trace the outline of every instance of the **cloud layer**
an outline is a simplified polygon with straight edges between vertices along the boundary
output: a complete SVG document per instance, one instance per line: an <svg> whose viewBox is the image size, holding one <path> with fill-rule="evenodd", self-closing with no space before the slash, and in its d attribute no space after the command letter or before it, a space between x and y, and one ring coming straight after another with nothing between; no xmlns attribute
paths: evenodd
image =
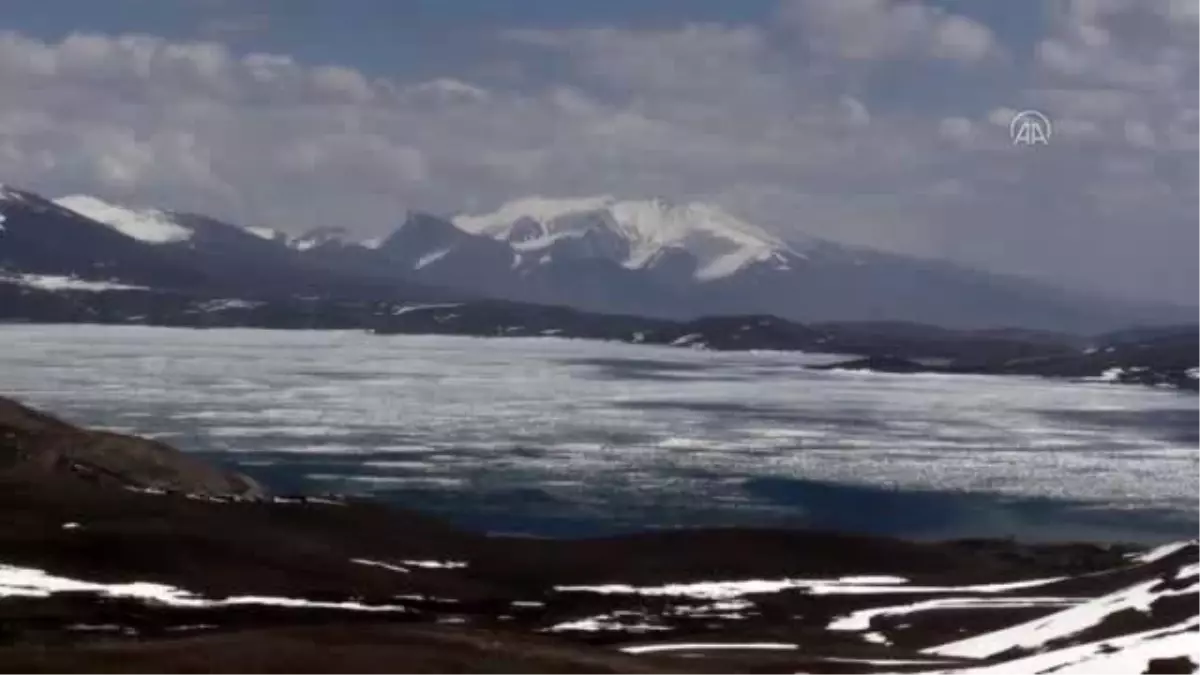
<svg viewBox="0 0 1200 675"><path fill-rule="evenodd" d="M235 52L218 42L174 42L152 36L76 33L50 43L13 32L0 33L0 180L54 193L84 191L115 199L204 212L249 224L299 230L332 223L375 233L393 225L402 209L476 210L516 196L614 194L712 200L785 235L808 234L1052 278L1062 283L1194 304L1197 273L1197 6L1194 1L1066 0L1046 4L1033 36L1000 35L980 20L910 0L792 0L762 24L690 23L655 29L621 26L553 29L498 25L491 38L517 67L504 78L454 74L423 82L374 77L350 65L301 63L286 55ZM1055 121L1050 147L1013 147L1007 124L1016 111L1041 109Z"/></svg>

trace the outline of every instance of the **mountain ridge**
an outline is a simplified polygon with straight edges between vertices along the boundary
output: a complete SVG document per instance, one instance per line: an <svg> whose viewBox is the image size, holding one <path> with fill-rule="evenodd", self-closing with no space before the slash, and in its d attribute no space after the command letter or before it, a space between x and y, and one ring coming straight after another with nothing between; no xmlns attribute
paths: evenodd
<svg viewBox="0 0 1200 675"><path fill-rule="evenodd" d="M446 217L410 210L385 238L361 239L336 222L298 236L260 227L244 227L202 215L150 208L129 208L80 194L54 201L6 187L10 199L0 201L0 214L16 209L34 218L53 210L61 226L68 213L79 228L85 220L129 239L129 255L168 259L181 270L199 267L210 280L242 276L285 292L289 285L317 294L326 286L371 296L487 298L572 307L586 311L684 320L716 315L768 314L802 322L905 321L964 329L1015 327L1088 334L1135 325L1180 323L1195 318L1191 309L1110 299L1051 287L1036 281L966 268L951 262L919 259L811 238L783 239L711 205L693 202L678 204L663 199L623 200L610 196L564 199L538 197L514 200L489 213ZM0 232L0 264L10 271L39 273L98 272L83 260L48 271L4 253L5 236ZM44 227L39 246L47 256L54 228ZM142 274L126 283L155 286ZM66 258L84 258L89 251L63 252ZM233 282L225 284L227 294L238 290ZM223 257L230 269L218 270Z"/></svg>

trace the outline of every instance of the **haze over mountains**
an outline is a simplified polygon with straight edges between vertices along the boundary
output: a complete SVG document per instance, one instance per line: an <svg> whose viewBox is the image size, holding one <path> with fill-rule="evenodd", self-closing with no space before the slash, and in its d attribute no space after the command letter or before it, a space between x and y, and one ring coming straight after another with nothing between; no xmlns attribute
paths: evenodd
<svg viewBox="0 0 1200 675"><path fill-rule="evenodd" d="M74 195L52 200L10 187L0 189L0 269L5 274L53 275L160 289L198 289L229 294L313 294L370 299L428 300L483 297L572 307L581 310L681 319L717 315L770 314L797 321L910 321L960 328L1014 327L1089 332L1146 324L1192 321L1195 311L1119 301L1056 289L1034 282L808 238L783 239L716 207L701 203L673 203L664 199L624 200L609 196L575 199L526 198L510 202L493 212L446 218L421 212L400 213L398 226L383 239L360 241L337 223L300 235L227 223L201 215L115 204L87 195Z"/></svg>

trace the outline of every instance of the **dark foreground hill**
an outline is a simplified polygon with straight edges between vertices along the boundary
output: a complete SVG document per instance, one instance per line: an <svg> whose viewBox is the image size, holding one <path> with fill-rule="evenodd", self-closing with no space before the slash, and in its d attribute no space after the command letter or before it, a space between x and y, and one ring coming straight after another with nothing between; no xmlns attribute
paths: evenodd
<svg viewBox="0 0 1200 675"><path fill-rule="evenodd" d="M419 514L337 497L272 496L246 478L215 468L200 472L189 458L163 445L77 429L6 401L0 407L0 655L0 669L16 672L990 672L1194 672L1199 662L1197 546L1189 541L1145 551L1085 544L1027 545L1009 541L912 542L811 531L725 530L669 531L599 540L559 541L466 533Z"/></svg>

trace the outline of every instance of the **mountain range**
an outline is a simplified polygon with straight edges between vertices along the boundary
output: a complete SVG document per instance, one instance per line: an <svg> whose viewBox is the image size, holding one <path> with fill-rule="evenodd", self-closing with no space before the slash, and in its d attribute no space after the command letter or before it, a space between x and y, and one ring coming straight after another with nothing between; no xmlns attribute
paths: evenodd
<svg viewBox="0 0 1200 675"><path fill-rule="evenodd" d="M38 275L138 287L244 296L308 296L429 302L483 298L568 307L585 311L681 320L718 315L770 315L803 322L914 322L969 329L1013 327L1087 333L1148 324L1194 321L1194 310L1116 300L1053 288L1036 282L805 237L782 238L710 204L598 197L578 199L525 198L507 203L492 213L444 217L418 212L402 214L395 229L384 238L359 240L341 223L296 235L277 230L232 224L202 215L120 205L82 194L53 199L9 187L0 187L0 275Z"/></svg>

